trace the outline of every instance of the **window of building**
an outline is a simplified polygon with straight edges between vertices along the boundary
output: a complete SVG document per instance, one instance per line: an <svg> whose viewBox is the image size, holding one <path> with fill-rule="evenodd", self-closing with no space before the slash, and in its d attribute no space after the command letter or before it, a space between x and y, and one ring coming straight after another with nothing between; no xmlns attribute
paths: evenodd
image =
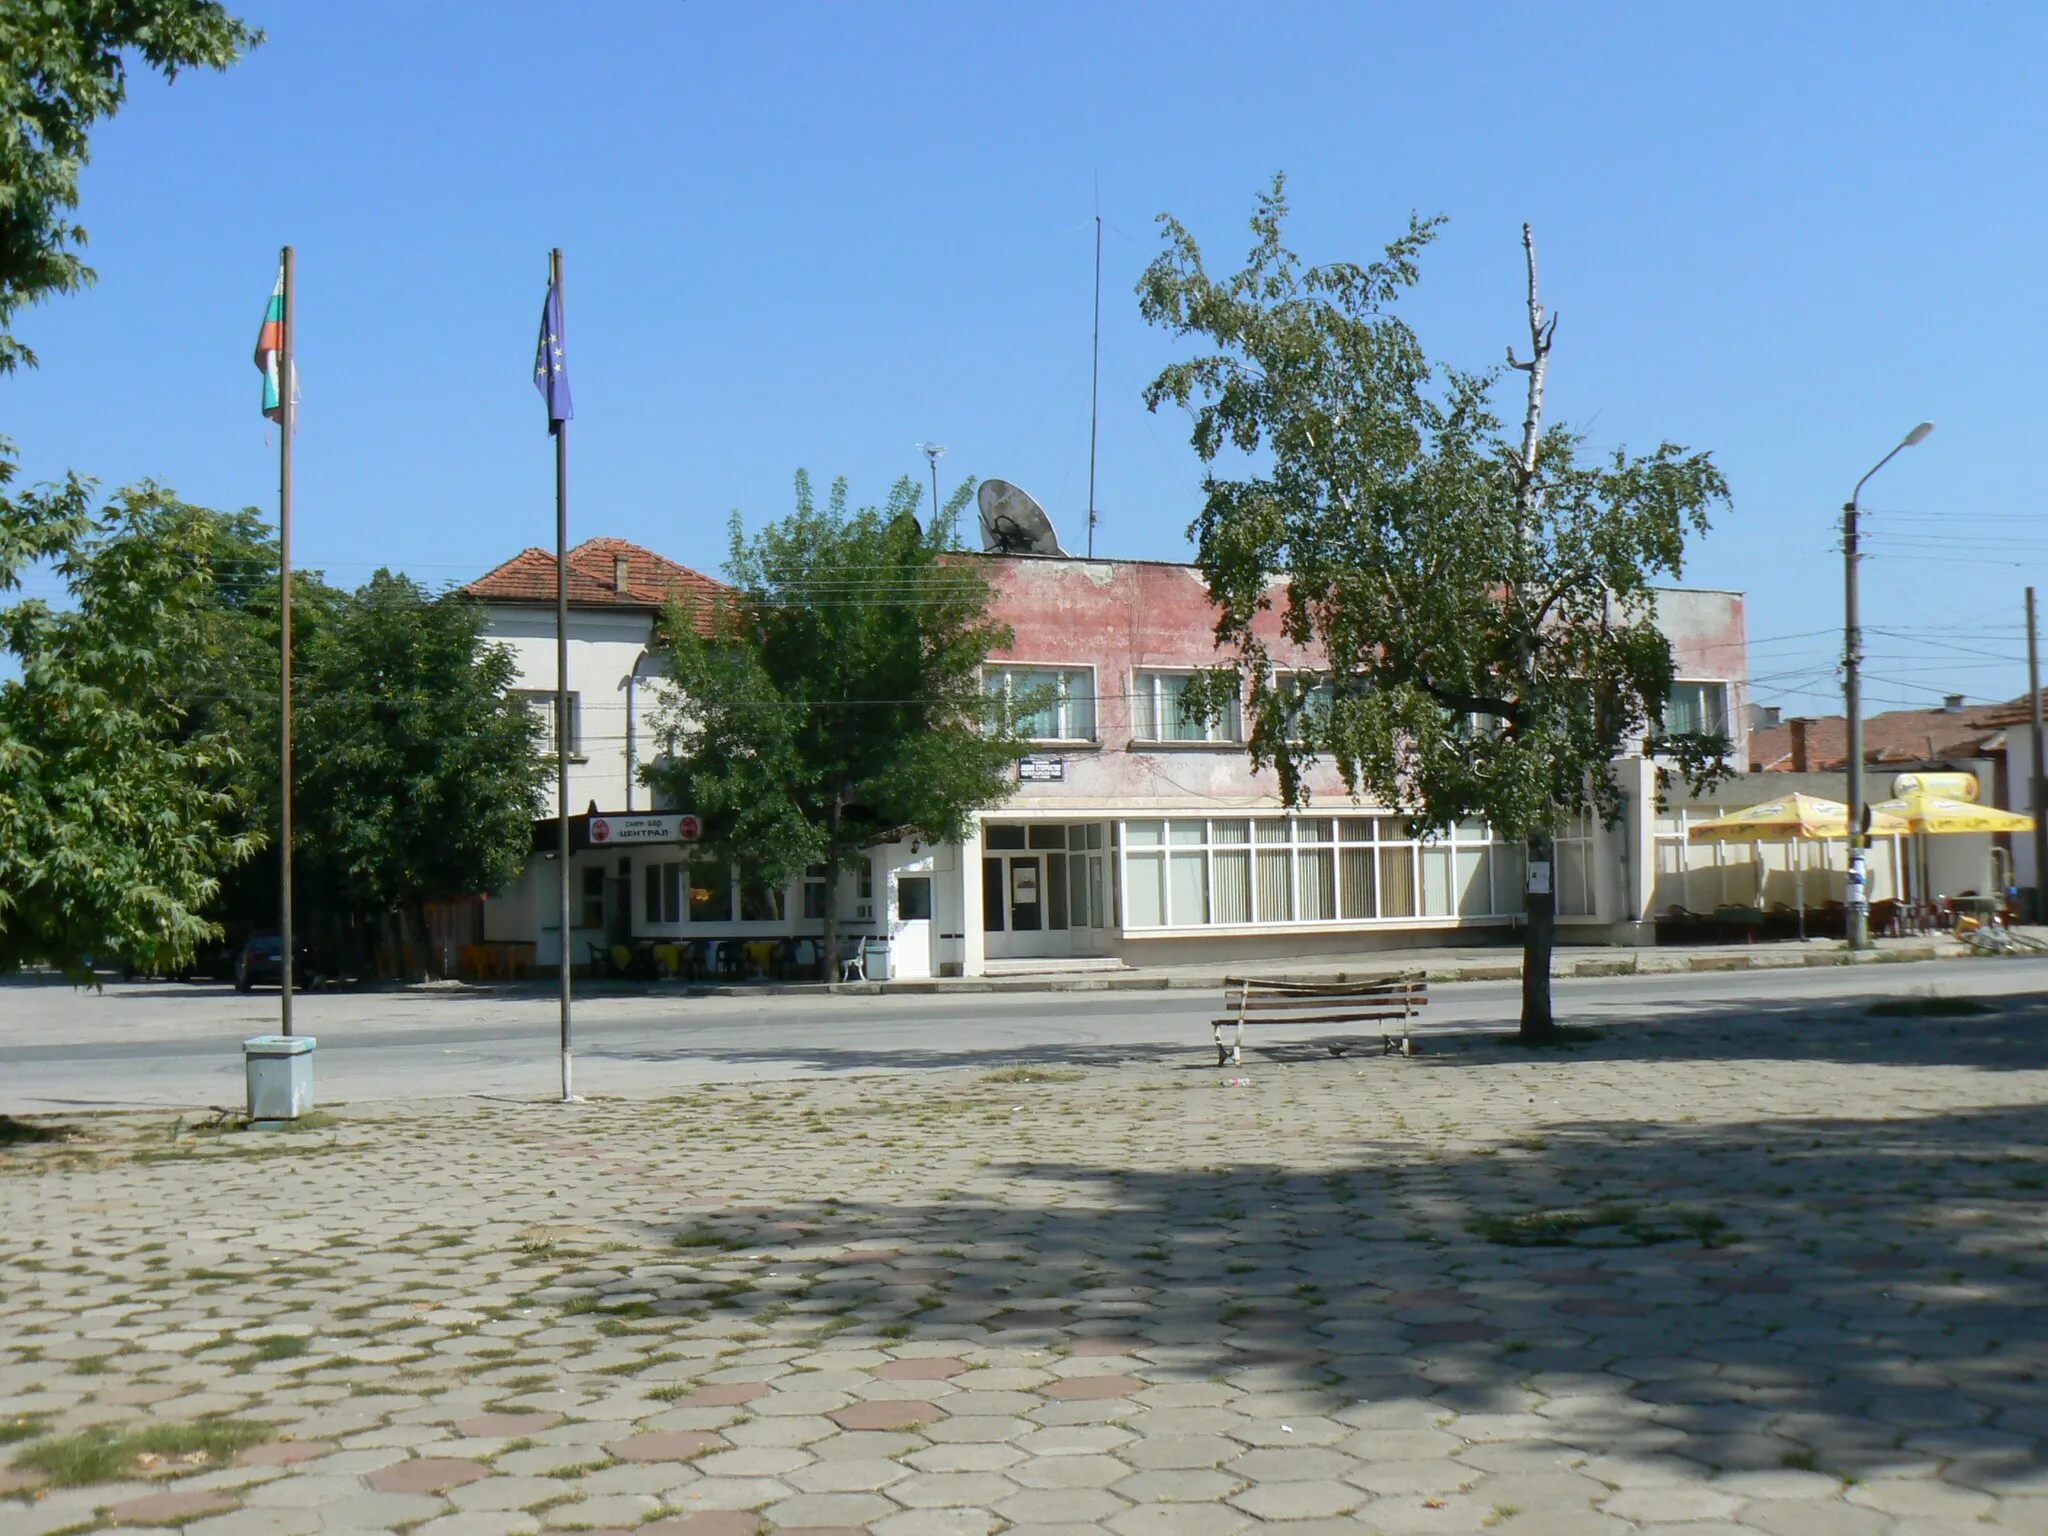
<svg viewBox="0 0 2048 1536"><path fill-rule="evenodd" d="M581 871L581 913L578 925L587 928L602 928L605 924L605 894L607 871L601 866L588 866Z"/></svg>
<svg viewBox="0 0 2048 1536"><path fill-rule="evenodd" d="M803 887L803 914L806 919L822 919L827 914L828 866L819 864L811 866L806 870Z"/></svg>
<svg viewBox="0 0 2048 1536"><path fill-rule="evenodd" d="M512 690L509 696L520 703L532 713L539 725L537 739L542 755L553 757L557 750L554 726L560 696L554 690ZM572 759L583 756L580 732L580 694L572 692L567 695L568 750Z"/></svg>
<svg viewBox="0 0 2048 1536"><path fill-rule="evenodd" d="M1562 917L1591 916L1596 914L1593 861L1595 830L1592 815L1582 812L1566 821L1553 840L1553 874L1557 916Z"/></svg>
<svg viewBox="0 0 2048 1536"><path fill-rule="evenodd" d="M1241 711L1235 698L1215 717L1206 720L1182 703L1193 676L1192 672L1140 671L1134 675L1132 702L1132 730L1134 739L1142 741L1236 742L1241 740Z"/></svg>
<svg viewBox="0 0 2048 1536"><path fill-rule="evenodd" d="M647 864L644 869L645 920L650 924L679 924L683 919L682 895L686 865L677 862Z"/></svg>
<svg viewBox="0 0 2048 1536"><path fill-rule="evenodd" d="M1095 737L1095 676L1093 668L1052 668L1002 665L984 670L984 690L1012 720L1019 735L1033 741L1092 741Z"/></svg>
<svg viewBox="0 0 2048 1536"><path fill-rule="evenodd" d="M898 919L902 921L929 920L932 914L932 883L930 878L921 876L901 876L898 881Z"/></svg>
<svg viewBox="0 0 2048 1536"><path fill-rule="evenodd" d="M1330 717L1334 704L1334 686L1324 674L1309 672L1282 673L1276 675L1276 686L1281 692L1286 722L1286 739L1291 742L1302 742L1318 738Z"/></svg>
<svg viewBox="0 0 2048 1536"><path fill-rule="evenodd" d="M723 863L700 862L689 864L689 922L694 923L725 923L732 919L732 870Z"/></svg>
<svg viewBox="0 0 2048 1536"><path fill-rule="evenodd" d="M785 917L785 893L781 888L768 884L760 878L757 872L742 866L739 871L740 917L741 922L779 922Z"/></svg>
<svg viewBox="0 0 2048 1536"><path fill-rule="evenodd" d="M1508 915L1523 910L1519 852L1501 843L1481 823L1462 823L1436 838L1417 839L1399 817L1270 816L1136 820L1121 823L1124 919L1129 928L1348 923L1421 917L1468 918ZM1091 909L1102 922L1099 893L1090 892Z"/></svg>
<svg viewBox="0 0 2048 1536"><path fill-rule="evenodd" d="M1718 682L1678 682L1673 684L1666 704L1663 729L1665 734L1698 734L1725 735L1728 729L1727 684Z"/></svg>

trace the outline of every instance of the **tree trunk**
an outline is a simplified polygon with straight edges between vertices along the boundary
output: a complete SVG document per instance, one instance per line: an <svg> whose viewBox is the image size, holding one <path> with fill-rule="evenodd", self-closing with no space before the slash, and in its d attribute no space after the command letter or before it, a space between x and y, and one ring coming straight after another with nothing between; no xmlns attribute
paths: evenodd
<svg viewBox="0 0 2048 1536"><path fill-rule="evenodd" d="M837 956L838 940L838 899L840 808L835 799L828 811L828 841L823 926L822 979L829 984L837 982L840 974Z"/></svg>
<svg viewBox="0 0 2048 1536"><path fill-rule="evenodd" d="M1553 860L1554 846L1549 834L1537 833L1527 839L1527 886L1522 1001L1519 1038L1523 1044L1543 1044L1555 1038L1556 1030L1551 1001L1551 965L1555 926L1556 884Z"/></svg>

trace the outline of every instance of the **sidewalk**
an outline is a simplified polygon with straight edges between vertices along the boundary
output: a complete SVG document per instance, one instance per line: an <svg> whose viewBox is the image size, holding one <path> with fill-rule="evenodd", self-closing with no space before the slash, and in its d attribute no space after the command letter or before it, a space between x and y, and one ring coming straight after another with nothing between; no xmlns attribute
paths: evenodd
<svg viewBox="0 0 2048 1536"><path fill-rule="evenodd" d="M1340 980L1419 970L1433 983L1520 980L1520 947L1497 944L1459 947L1434 946L1203 964L1060 970L1050 961L1042 971L971 978L925 978L826 985L814 982L680 983L627 985L578 981L578 993L621 991L726 997L820 994L857 995L923 995L997 992L1219 990L1227 976L1250 974L1276 979ZM1553 954L1554 977L1595 977L1775 969L1971 958L1976 952L1943 934L1901 939L1876 939L1872 950L1859 957L1834 939L1705 946L1559 946ZM2016 930L2048 941L2048 929Z"/></svg>

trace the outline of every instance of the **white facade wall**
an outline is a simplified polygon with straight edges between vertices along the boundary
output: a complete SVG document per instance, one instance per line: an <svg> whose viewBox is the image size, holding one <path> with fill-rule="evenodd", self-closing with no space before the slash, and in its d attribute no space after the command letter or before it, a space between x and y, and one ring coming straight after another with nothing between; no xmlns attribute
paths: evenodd
<svg viewBox="0 0 2048 1536"><path fill-rule="evenodd" d="M653 810L649 789L628 771L629 736L636 768L651 760L651 725L661 663L649 653L655 617L641 609L602 610L570 608L569 691L576 696L578 749L569 766L569 813L580 814L593 802L603 811ZM553 608L493 604L489 609L488 637L510 650L520 671L516 688L525 693L552 693L557 685L556 621ZM555 808L555 780L550 776L547 798L551 813ZM629 733L628 696L633 700Z"/></svg>

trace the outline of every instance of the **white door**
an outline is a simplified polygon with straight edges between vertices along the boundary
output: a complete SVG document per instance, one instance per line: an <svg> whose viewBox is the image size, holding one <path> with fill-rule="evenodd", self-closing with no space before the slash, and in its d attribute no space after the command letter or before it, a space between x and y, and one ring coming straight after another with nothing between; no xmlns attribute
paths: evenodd
<svg viewBox="0 0 2048 1536"><path fill-rule="evenodd" d="M932 975L933 906L932 879L929 874L900 873L894 876L888 927L892 976L902 978L924 978Z"/></svg>

